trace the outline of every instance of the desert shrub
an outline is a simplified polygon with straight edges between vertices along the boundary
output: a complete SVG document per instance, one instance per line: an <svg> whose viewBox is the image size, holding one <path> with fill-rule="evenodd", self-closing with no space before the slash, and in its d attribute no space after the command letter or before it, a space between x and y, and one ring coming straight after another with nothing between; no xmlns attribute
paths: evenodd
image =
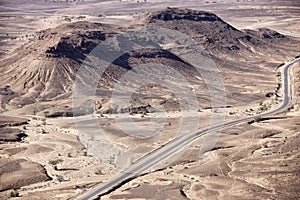
<svg viewBox="0 0 300 200"><path fill-rule="evenodd" d="M41 132L43 134L47 134L47 133L43 128Z"/></svg>
<svg viewBox="0 0 300 200"><path fill-rule="evenodd" d="M262 134L262 138L265 139L263 138L268 138L273 136L277 134L278 134L278 132L271 130L267 130L266 133Z"/></svg>
<svg viewBox="0 0 300 200"><path fill-rule="evenodd" d="M52 165L56 165L64 161L62 159L58 159L56 160L52 160L48 162L48 163Z"/></svg>
<svg viewBox="0 0 300 200"><path fill-rule="evenodd" d="M18 191L14 189L12 192L11 190L10 197L19 197L19 192Z"/></svg>
<svg viewBox="0 0 300 200"><path fill-rule="evenodd" d="M58 175L57 174L57 179L60 183L61 182L65 181L63 177L64 176Z"/></svg>

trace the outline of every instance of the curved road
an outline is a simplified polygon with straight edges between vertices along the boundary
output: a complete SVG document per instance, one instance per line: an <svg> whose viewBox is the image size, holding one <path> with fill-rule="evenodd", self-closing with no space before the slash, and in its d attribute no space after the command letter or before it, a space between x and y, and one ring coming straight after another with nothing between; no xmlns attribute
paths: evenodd
<svg viewBox="0 0 300 200"><path fill-rule="evenodd" d="M283 92L283 100L280 106L277 108L268 112L261 114L245 118L224 123L212 126L195 133L192 133L182 137L177 138L163 147L139 160L139 162L134 164L128 169L124 172L110 181L104 184L98 186L87 192L77 199L84 200L89 200L103 195L110 190L125 181L138 176L138 175L143 173L145 170L150 168L165 160L169 157L185 147L194 141L201 136L205 134L213 132L223 128L235 125L259 118L276 114L284 110L289 106L292 100L291 81L289 72L292 67L294 63L300 61L300 57L283 66L283 78L282 82Z"/></svg>

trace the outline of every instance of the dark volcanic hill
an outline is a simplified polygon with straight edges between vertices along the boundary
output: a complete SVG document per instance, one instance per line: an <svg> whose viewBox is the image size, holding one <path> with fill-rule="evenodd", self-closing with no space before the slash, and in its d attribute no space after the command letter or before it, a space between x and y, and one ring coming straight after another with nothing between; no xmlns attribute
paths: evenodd
<svg viewBox="0 0 300 200"><path fill-rule="evenodd" d="M81 63L92 50L103 41L121 32L125 32L127 28L97 23L77 22L38 32L34 39L0 61L2 76L0 81L1 101L2 110L7 109L11 106L22 106L39 102L43 102L51 100L70 99L74 80ZM251 78L255 78L257 86L265 82L266 76L275 73L275 69L280 63L297 55L299 51L299 41L268 29L252 30L239 30L228 24L213 13L183 9L168 8L164 10L145 14L141 21L137 22L137 26L161 27L182 32L196 40L203 46L220 68L229 93L233 90L240 91L239 86L230 85L238 80L243 85L253 85ZM154 49L146 49L138 52L130 52L118 59L106 72L101 85L106 89L111 89L113 85L125 72L142 63L155 62L168 63L195 81L194 73L189 70L189 65L185 63L177 56L166 51ZM264 94L254 94L252 100L241 93L228 96L229 104L241 102L245 103L263 98ZM238 78L240 73L248 74L249 80L242 80ZM275 88L274 83L270 83L268 87ZM247 92L253 92L254 88ZM204 97L203 102L208 100Z"/></svg>
<svg viewBox="0 0 300 200"><path fill-rule="evenodd" d="M239 30L224 21L216 15L212 13L203 11L198 11L186 9L168 8L161 11L147 13L143 21L150 25L155 26L162 27L174 30L178 30L191 36L206 48L212 54L218 54L222 53L230 54L234 53L241 54L245 53L250 54L255 54L257 51L272 54L272 48L278 52L282 48L281 54L285 56L285 47L289 47L293 46L296 47L292 38L283 35L275 31L267 29L251 30Z"/></svg>
<svg viewBox="0 0 300 200"><path fill-rule="evenodd" d="M1 70L3 75L1 79L1 91L4 99L2 102L3 106L12 99L16 100L18 105L26 105L41 100L49 100L67 94L72 90L74 78L81 62L90 51L108 37L114 34L114 29L112 26L96 23L78 22L76 23L63 25L53 29L44 30L37 33L34 40L22 46L6 58L0 61Z"/></svg>

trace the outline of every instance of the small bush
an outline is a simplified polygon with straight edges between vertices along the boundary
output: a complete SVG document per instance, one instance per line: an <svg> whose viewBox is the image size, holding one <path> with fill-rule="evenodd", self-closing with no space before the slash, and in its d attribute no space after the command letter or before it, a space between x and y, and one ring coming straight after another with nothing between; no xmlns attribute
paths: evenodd
<svg viewBox="0 0 300 200"><path fill-rule="evenodd" d="M233 111L229 112L229 115L234 115L235 113L236 112L231 112Z"/></svg>
<svg viewBox="0 0 300 200"><path fill-rule="evenodd" d="M277 133L271 130L267 130L267 132L262 135L262 137L263 139L271 137L277 134Z"/></svg>
<svg viewBox="0 0 300 200"><path fill-rule="evenodd" d="M48 163L52 165L56 165L64 161L62 159L58 159L56 160L52 160L48 162Z"/></svg>
<svg viewBox="0 0 300 200"><path fill-rule="evenodd" d="M57 176L57 180L60 182L62 182L66 180L62 177L64 176L58 175Z"/></svg>
<svg viewBox="0 0 300 200"><path fill-rule="evenodd" d="M101 171L103 170L98 170L94 173L97 175L103 175L105 174Z"/></svg>
<svg viewBox="0 0 300 200"><path fill-rule="evenodd" d="M17 190L13 190L12 192L11 190L10 197L19 197L19 192Z"/></svg>

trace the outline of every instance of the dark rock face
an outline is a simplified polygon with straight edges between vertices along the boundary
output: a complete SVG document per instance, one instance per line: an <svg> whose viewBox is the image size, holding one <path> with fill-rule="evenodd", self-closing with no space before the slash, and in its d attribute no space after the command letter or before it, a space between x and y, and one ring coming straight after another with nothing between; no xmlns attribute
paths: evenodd
<svg viewBox="0 0 300 200"><path fill-rule="evenodd" d="M8 116L0 116L0 144L3 142L15 142L20 141L25 137L27 136L21 129L19 126L27 124L27 119L10 117Z"/></svg>
<svg viewBox="0 0 300 200"><path fill-rule="evenodd" d="M168 8L167 9L146 14L144 21L151 26L155 26L165 28L182 32L192 37L208 51L212 54L222 56L222 54L239 55L243 56L246 54L253 54L252 50L262 51L268 54L272 51L271 48L266 48L266 46L274 48L274 44L291 42L291 38L290 38L270 29L263 28L256 30L239 30L224 21L216 15L209 12L186 9Z"/></svg>
<svg viewBox="0 0 300 200"><path fill-rule="evenodd" d="M146 23L149 23L149 25L157 26L165 28L172 29L179 31L191 36L208 50L210 50L214 53L219 52L225 53L230 52L236 52L240 50L246 50L242 46L239 41L240 39L248 41L253 40L251 36L246 34L243 32L228 24L216 15L212 13L203 11L197 11L188 9L168 8L168 9L147 14L145 18Z"/></svg>
<svg viewBox="0 0 300 200"><path fill-rule="evenodd" d="M27 136L27 135L23 133L20 129L14 128L0 128L0 143L3 142L15 142L23 140L21 139L23 138Z"/></svg>
<svg viewBox="0 0 300 200"><path fill-rule="evenodd" d="M259 38L263 40L272 40L287 39L287 37L286 36L279 33L273 30L265 28L261 28L256 31L254 30L246 30L244 31L251 35Z"/></svg>
<svg viewBox="0 0 300 200"><path fill-rule="evenodd" d="M51 54L53 55L49 57L64 57L73 58L75 57L80 59L84 59L86 54L93 50L96 46L100 44L100 42L106 40L106 36L103 32L97 31L93 32L88 32L84 34L75 34L70 36L62 37L60 39L56 45L48 48L45 53L47 54Z"/></svg>
<svg viewBox="0 0 300 200"><path fill-rule="evenodd" d="M149 14L148 15L147 17L150 23L151 22L157 20L169 21L176 20L182 20L201 21L207 21L211 22L216 21L222 21L218 16L214 14L209 12L199 11L195 11L186 9L168 8L166 10L162 11L160 11Z"/></svg>
<svg viewBox="0 0 300 200"><path fill-rule="evenodd" d="M263 37L263 38L267 39L278 38L285 38L285 36L273 30L272 30L265 28L260 28L262 29L258 29L258 30L261 34Z"/></svg>
<svg viewBox="0 0 300 200"><path fill-rule="evenodd" d="M37 163L31 162L24 159L17 159L3 158L1 159L0 168L1 180L0 191L4 191L10 189L24 186L32 184L49 180L51 180L52 179L48 176L44 167Z"/></svg>
<svg viewBox="0 0 300 200"><path fill-rule="evenodd" d="M87 54L108 37L108 35L113 34L114 32L112 27L108 25L104 25L99 23L75 22L76 23L67 24L54 28L41 31L37 33L36 38L38 44L34 46L43 46L42 42L43 43L49 43L53 44L48 46L44 52L46 57L65 57L73 59L84 59Z"/></svg>

